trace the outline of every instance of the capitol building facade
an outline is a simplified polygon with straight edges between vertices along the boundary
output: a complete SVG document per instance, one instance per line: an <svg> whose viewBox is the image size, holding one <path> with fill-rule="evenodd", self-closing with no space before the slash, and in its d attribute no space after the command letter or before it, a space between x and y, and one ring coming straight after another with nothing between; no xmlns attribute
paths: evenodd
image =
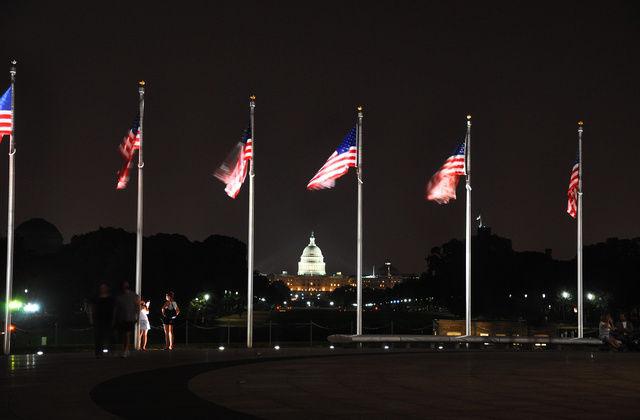
<svg viewBox="0 0 640 420"><path fill-rule="evenodd" d="M269 282L275 282L279 281L287 285L291 292L313 292L318 293L327 292L331 292L339 287L348 286L356 287L356 280L355 276L346 276L339 272L332 275L327 275L326 266L323 253L320 248L316 243L316 238L312 231L308 244L303 250L298 263L298 270L296 275L284 271L280 274L273 274L269 276ZM385 263L386 270L378 270L382 275L375 276L375 268L373 274L369 276L363 276L363 287L368 288L391 288L401 281L401 277L393 274L389 271L390 263Z"/></svg>

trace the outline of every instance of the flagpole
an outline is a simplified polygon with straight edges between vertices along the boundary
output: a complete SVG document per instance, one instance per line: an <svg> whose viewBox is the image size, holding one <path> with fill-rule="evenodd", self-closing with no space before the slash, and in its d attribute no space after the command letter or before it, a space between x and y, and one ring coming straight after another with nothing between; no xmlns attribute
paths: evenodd
<svg viewBox="0 0 640 420"><path fill-rule="evenodd" d="M255 175L254 170L255 148L255 130L254 126L255 96L251 94L249 103L250 117L250 125L252 145L252 157L249 164L249 204L248 227L248 255L247 278L247 348L252 348L253 344L253 282L254 260L254 179Z"/></svg>
<svg viewBox="0 0 640 420"><path fill-rule="evenodd" d="M466 248L465 253L465 295L466 299L465 312L465 335L469 336L472 334L471 325L471 189L471 115L467 115L467 127L465 151L466 157L465 165L466 179L466 239L465 244Z"/></svg>
<svg viewBox="0 0 640 420"><path fill-rule="evenodd" d="M578 333L578 338L583 338L583 314L583 235L582 200L583 193L582 188L583 175L582 154L582 144L583 122L579 120L578 125L578 147L579 171L578 182L577 205L577 287Z"/></svg>
<svg viewBox="0 0 640 420"><path fill-rule="evenodd" d="M136 276L135 293L141 298L142 278L142 257L143 235L143 169L144 165L143 152L143 129L144 107L145 81L140 81L138 89L139 95L139 139L138 162L138 183L137 206L136 250ZM140 349L140 325L136 322L134 337L134 343L136 351Z"/></svg>
<svg viewBox="0 0 640 420"><path fill-rule="evenodd" d="M9 175L8 198L8 215L7 238L6 286L4 344L3 350L5 355L9 355L11 350L11 320L10 303L12 298L13 278L13 263L15 203L15 92L16 60L12 60L10 69L11 83L11 116L12 120L11 127L12 131L9 140Z"/></svg>
<svg viewBox="0 0 640 420"><path fill-rule="evenodd" d="M357 106L357 184L358 188L357 209L357 312L356 335L363 335L363 302L362 279L362 254L363 226L362 220L363 218L362 212L363 206L363 161L362 152L363 130L363 106Z"/></svg>

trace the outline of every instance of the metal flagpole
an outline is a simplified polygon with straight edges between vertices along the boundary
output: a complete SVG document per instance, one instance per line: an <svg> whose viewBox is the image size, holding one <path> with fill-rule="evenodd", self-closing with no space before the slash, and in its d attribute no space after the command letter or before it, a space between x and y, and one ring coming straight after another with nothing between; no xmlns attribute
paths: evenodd
<svg viewBox="0 0 640 420"><path fill-rule="evenodd" d="M466 297L465 320L465 335L472 335L471 324L471 189L471 115L467 115L467 128L465 150L466 159L465 161L466 183L466 231L465 270L465 289Z"/></svg>
<svg viewBox="0 0 640 420"><path fill-rule="evenodd" d="M7 238L6 288L5 318L4 341L4 354L9 356L11 349L11 320L10 303L12 298L13 276L13 263L15 203L15 103L15 86L16 66L17 62L13 60L10 67L11 85L11 107L12 115L11 134L9 140L9 175L8 198L8 215Z"/></svg>
<svg viewBox="0 0 640 420"><path fill-rule="evenodd" d="M578 125L578 153L579 167L578 182L577 205L577 289L578 323L578 338L583 338L583 254L583 237L582 233L583 229L582 206L582 198L583 194L582 187L583 176L582 153L582 144L583 122L579 120Z"/></svg>
<svg viewBox="0 0 640 420"><path fill-rule="evenodd" d="M363 123L363 106L357 106L357 184L358 188L357 221L357 312L356 335L363 335L363 318L362 279L362 251L363 229L362 217L363 199L363 159L362 155Z"/></svg>
<svg viewBox="0 0 640 420"><path fill-rule="evenodd" d="M144 106L145 82L140 80L138 89L139 95L139 140L138 163L138 191L137 202L136 257L136 279L135 292L141 298L142 278L142 257L143 235L143 169L144 165L143 152L143 128ZM139 323L136 323L134 338L135 349L140 350L140 344Z"/></svg>
<svg viewBox="0 0 640 420"><path fill-rule="evenodd" d="M248 243L247 290L247 348L252 348L253 344L253 282L254 260L254 179L255 175L254 170L255 146L255 132L254 123L255 101L256 97L251 94L249 103L250 113L250 125L252 145L252 157L249 164L249 205L248 228Z"/></svg>

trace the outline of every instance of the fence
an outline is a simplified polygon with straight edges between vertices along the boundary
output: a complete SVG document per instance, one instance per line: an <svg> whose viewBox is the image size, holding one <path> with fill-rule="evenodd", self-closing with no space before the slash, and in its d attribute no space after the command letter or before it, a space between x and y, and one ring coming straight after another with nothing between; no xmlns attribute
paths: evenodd
<svg viewBox="0 0 640 420"><path fill-rule="evenodd" d="M303 322L278 323L270 321L254 325L253 337L256 346L271 346L284 343L299 346L306 346L326 345L328 335L341 334L352 334L356 331L354 322L331 325L324 325L311 320ZM44 347L64 348L92 346L94 334L92 327L74 327L62 326L57 323L43 328L22 329L18 325L12 335L13 347L16 351ZM243 346L246 341L246 326L238 323L220 324L211 326L199 325L190 321L184 321L174 325L174 342L178 345L208 345ZM416 326L395 321L391 321L378 325L364 326L364 334L432 334L433 330L432 325ZM164 345L164 334L162 326L155 326L149 331L148 342L151 347Z"/></svg>

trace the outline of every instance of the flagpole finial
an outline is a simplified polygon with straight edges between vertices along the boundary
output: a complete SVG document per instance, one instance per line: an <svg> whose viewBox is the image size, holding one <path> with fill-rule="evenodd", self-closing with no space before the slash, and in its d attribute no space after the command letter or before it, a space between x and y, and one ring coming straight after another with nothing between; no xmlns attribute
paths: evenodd
<svg viewBox="0 0 640 420"><path fill-rule="evenodd" d="M14 58L10 63L10 74L12 77L15 76L16 72L16 68L17 62Z"/></svg>
<svg viewBox="0 0 640 420"><path fill-rule="evenodd" d="M249 96L250 101L255 102L256 98L256 96L252 94L252 95Z"/></svg>
<svg viewBox="0 0 640 420"><path fill-rule="evenodd" d="M467 120L471 120L472 116L469 114L466 116Z"/></svg>
<svg viewBox="0 0 640 420"><path fill-rule="evenodd" d="M578 122L578 126L582 127L584 124L585 123L581 120L579 121Z"/></svg>

